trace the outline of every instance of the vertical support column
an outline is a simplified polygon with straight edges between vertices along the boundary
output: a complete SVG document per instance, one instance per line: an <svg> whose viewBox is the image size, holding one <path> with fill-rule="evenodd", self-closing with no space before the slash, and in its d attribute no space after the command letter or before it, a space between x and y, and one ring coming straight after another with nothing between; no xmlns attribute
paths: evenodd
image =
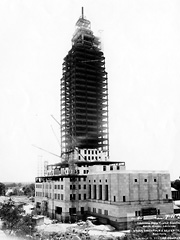
<svg viewBox="0 0 180 240"><path fill-rule="evenodd" d="M96 192L97 190L96 195L97 197L95 198L99 200L99 183L97 186Z"/></svg>

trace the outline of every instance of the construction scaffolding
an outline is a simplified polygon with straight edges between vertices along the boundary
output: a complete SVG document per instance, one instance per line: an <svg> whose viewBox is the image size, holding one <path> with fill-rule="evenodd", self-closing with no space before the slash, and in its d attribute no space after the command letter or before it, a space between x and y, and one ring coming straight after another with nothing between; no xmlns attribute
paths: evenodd
<svg viewBox="0 0 180 240"><path fill-rule="evenodd" d="M61 152L65 153L73 151L76 147L80 149L98 149L106 153L106 156L109 157L109 138L108 115L108 97L107 74L105 70L105 58L100 48L100 43L98 38L94 36L90 28L90 21L86 20L82 14L76 24L77 29L72 39L72 48L64 59L63 68L63 76L61 80L61 148Z"/></svg>

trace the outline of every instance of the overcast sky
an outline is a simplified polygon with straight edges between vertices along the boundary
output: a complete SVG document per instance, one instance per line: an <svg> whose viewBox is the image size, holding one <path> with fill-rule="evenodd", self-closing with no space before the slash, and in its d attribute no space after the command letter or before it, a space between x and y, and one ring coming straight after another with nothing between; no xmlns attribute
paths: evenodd
<svg viewBox="0 0 180 240"><path fill-rule="evenodd" d="M173 181L180 176L180 62L180 1L167 0L79 0L0 0L0 119L0 181L33 181L37 174L38 159L46 160L53 164L60 159L31 146L33 144L57 154L61 153L57 138L60 139L59 126L52 118L51 113L59 122L60 108L59 104L60 80L62 73L62 65L63 59L71 47L71 39L75 29L75 24L81 14L81 7L84 6L84 16L91 21L91 27L95 35L101 35L102 45L106 60L106 71L108 72L109 98L110 159L125 161L128 169L143 170L169 170Z"/></svg>

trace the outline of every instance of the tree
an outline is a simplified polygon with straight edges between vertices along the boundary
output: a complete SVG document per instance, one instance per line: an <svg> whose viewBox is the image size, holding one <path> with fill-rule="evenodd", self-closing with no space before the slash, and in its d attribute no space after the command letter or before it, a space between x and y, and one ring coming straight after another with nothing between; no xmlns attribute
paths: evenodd
<svg viewBox="0 0 180 240"><path fill-rule="evenodd" d="M16 206L12 200L10 199L8 202L3 204L0 209L0 219L2 220L3 226L3 230L9 231L9 234L13 233L12 232L19 236L24 236L28 234L31 235L35 230L35 223L31 215L24 215L24 211L23 211L22 207Z"/></svg>
<svg viewBox="0 0 180 240"><path fill-rule="evenodd" d="M23 216L21 220L18 223L16 233L17 236L21 236L22 237L26 235L32 235L35 231L35 221L33 221L33 219L31 215L26 215L24 216Z"/></svg>
<svg viewBox="0 0 180 240"><path fill-rule="evenodd" d="M33 183L28 185L27 185L23 187L23 190L25 195L30 197L31 196L35 196L35 184Z"/></svg>
<svg viewBox="0 0 180 240"><path fill-rule="evenodd" d="M5 184L4 184L0 182L0 196L4 195L3 196L5 195Z"/></svg>
<svg viewBox="0 0 180 240"><path fill-rule="evenodd" d="M12 188L17 186L17 184L15 183L6 183L6 188Z"/></svg>
<svg viewBox="0 0 180 240"><path fill-rule="evenodd" d="M180 179L176 179L176 180L171 182L171 187L175 188L176 190L180 191Z"/></svg>
<svg viewBox="0 0 180 240"><path fill-rule="evenodd" d="M3 204L0 209L0 219L2 220L3 224L3 229L5 230L9 230L9 234L10 233L13 231L15 231L18 223L22 217L22 208L15 206L14 202L10 199L8 202Z"/></svg>

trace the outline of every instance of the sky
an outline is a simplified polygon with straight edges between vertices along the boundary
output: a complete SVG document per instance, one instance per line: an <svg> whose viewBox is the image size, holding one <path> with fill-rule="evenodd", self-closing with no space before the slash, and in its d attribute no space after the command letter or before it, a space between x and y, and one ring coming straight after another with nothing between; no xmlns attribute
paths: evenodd
<svg viewBox="0 0 180 240"><path fill-rule="evenodd" d="M19 182L26 182L33 181L37 175L39 161L47 161L51 163L60 162L58 158L32 146L35 145L56 154L60 154L60 127L51 115L59 121L60 117L60 80L62 76L62 67L63 59L71 48L71 41L75 28L75 23L81 15L81 7L84 6L84 16L91 21L91 28L96 36L100 36L106 61L106 69L108 73L109 105L110 160L125 161L127 170L166 170L170 172L171 180L179 179L180 173L180 48L180 1L174 0L83 0L0 0L0 119L0 182L14 181Z"/></svg>

